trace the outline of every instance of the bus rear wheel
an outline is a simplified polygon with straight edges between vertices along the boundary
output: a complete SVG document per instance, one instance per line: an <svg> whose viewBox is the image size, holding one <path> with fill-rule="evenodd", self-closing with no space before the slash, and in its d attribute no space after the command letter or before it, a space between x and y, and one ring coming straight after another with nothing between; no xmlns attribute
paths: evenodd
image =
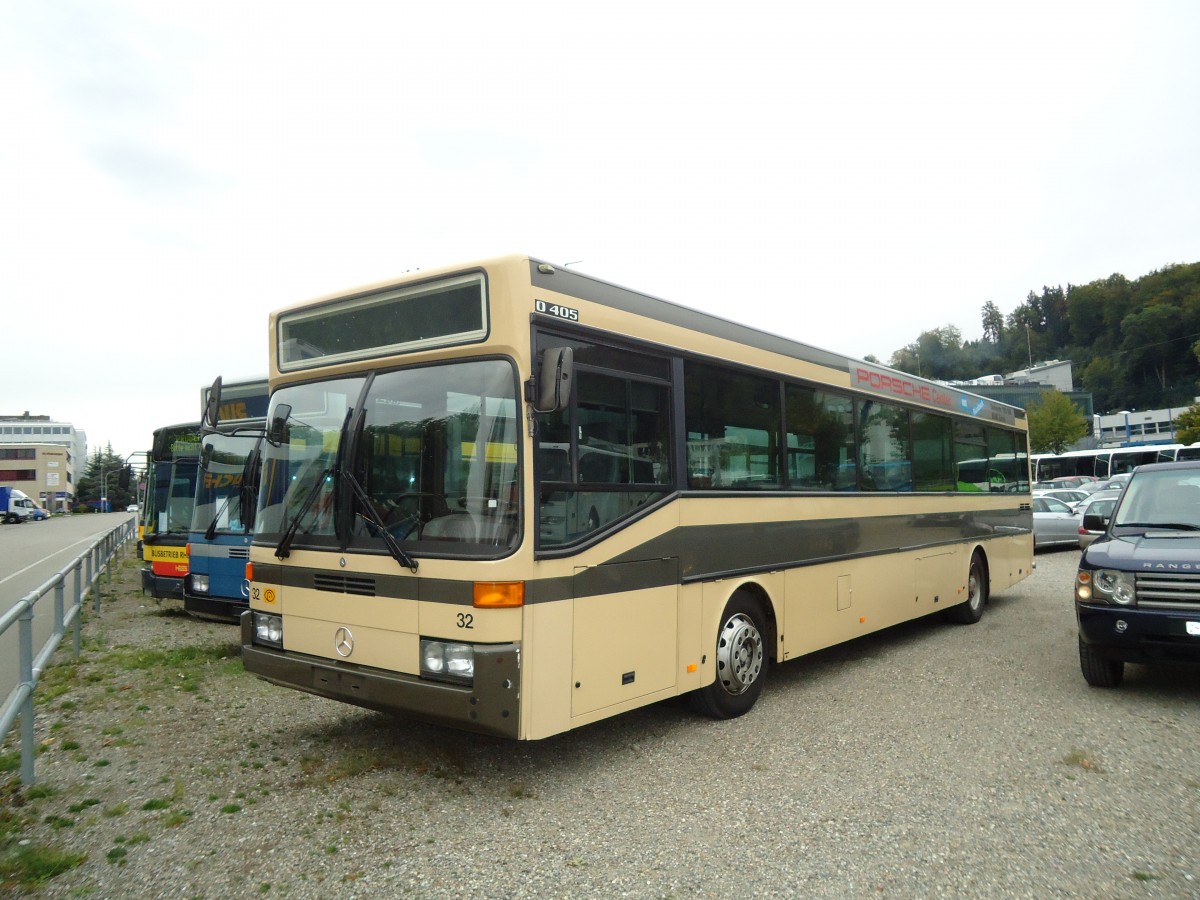
<svg viewBox="0 0 1200 900"><path fill-rule="evenodd" d="M711 684L692 693L689 698L693 709L712 718L725 719L741 716L751 709L762 692L769 668L770 658L767 642L768 631L765 614L759 601L747 592L739 591L730 598L722 615L715 648L716 678Z"/></svg>
<svg viewBox="0 0 1200 900"><path fill-rule="evenodd" d="M947 610L946 614L950 621L960 624L974 624L981 620L988 597L988 583L987 570L980 553L974 552L968 572L967 598L964 602Z"/></svg>

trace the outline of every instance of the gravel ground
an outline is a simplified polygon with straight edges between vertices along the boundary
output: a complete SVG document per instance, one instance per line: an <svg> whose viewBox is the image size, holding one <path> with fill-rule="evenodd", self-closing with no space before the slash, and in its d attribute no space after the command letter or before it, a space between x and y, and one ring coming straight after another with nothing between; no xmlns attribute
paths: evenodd
<svg viewBox="0 0 1200 900"><path fill-rule="evenodd" d="M964 628L926 619L776 668L757 708L737 721L697 719L679 702L661 704L539 743L505 742L407 722L266 685L241 671L234 627L194 621L139 594L135 561L127 560L99 615L87 616L84 658L75 666L62 654L39 688L37 785L23 791L10 773L0 817L0 859L65 852L83 861L37 886L7 881L0 894L40 897L393 897L715 897L728 895L820 897L1200 897L1200 674L1132 668L1120 692L1089 690L1079 674L1070 588L1078 551L1039 554L1035 576L993 600L981 624Z"/></svg>

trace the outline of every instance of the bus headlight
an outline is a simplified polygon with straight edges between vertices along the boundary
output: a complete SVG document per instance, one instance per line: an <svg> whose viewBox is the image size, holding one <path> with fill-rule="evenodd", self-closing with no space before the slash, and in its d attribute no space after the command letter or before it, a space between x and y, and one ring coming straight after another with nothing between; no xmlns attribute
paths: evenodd
<svg viewBox="0 0 1200 900"><path fill-rule="evenodd" d="M474 652L472 644L426 639L420 641L421 659L421 676L433 679L469 685L473 683L474 669Z"/></svg>
<svg viewBox="0 0 1200 900"><path fill-rule="evenodd" d="M282 649L282 616L253 612L255 643Z"/></svg>
<svg viewBox="0 0 1200 900"><path fill-rule="evenodd" d="M1136 601L1136 588L1131 574L1116 570L1100 569L1092 573L1093 592L1096 599L1100 601L1123 606L1132 606Z"/></svg>
<svg viewBox="0 0 1200 900"><path fill-rule="evenodd" d="M190 576L191 582L193 592L198 593L208 593L209 589L209 577L205 575L194 574Z"/></svg>

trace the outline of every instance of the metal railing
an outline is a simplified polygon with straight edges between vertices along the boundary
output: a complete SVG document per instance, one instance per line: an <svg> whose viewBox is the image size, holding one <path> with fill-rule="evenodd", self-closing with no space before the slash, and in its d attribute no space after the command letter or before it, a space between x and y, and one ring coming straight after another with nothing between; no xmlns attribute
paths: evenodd
<svg viewBox="0 0 1200 900"><path fill-rule="evenodd" d="M69 627L73 633L73 658L77 660L81 652L82 630L81 614L84 598L92 591L94 611L99 612L101 595L96 588L99 579L107 570L108 584L112 583L111 562L130 540L136 538L136 519L129 519L97 540L92 546L38 588L30 592L0 617L0 635L5 634L14 624L18 626L19 660L18 682L0 710L0 738L6 736L19 715L21 722L20 750L21 754L20 777L24 786L34 783L35 735L33 693L40 677ZM36 604L53 590L54 596L54 631L34 657L33 630ZM70 606L66 605L67 581L73 574Z"/></svg>

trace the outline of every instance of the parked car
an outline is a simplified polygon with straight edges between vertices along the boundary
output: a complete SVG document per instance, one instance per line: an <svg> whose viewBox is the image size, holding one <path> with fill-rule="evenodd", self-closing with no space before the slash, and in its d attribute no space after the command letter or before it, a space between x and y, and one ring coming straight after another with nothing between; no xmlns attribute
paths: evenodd
<svg viewBox="0 0 1200 900"><path fill-rule="evenodd" d="M1122 489L1131 477L1131 473L1123 473L1111 477L1101 483L1101 489L1105 490Z"/></svg>
<svg viewBox="0 0 1200 900"><path fill-rule="evenodd" d="M1078 531L1080 549L1086 548L1099 535L1103 534L1120 495L1120 491L1104 491L1090 497L1076 508L1076 513L1080 520ZM1093 516L1090 528L1084 524L1089 515ZM1101 521L1097 521L1095 517L1100 517Z"/></svg>
<svg viewBox="0 0 1200 900"><path fill-rule="evenodd" d="M1195 602L1200 590L1200 461L1143 465L1135 470L1118 499L1106 526L1102 515L1091 512L1082 517L1083 528L1103 531L1082 553L1074 590L1081 672L1090 686L1112 688L1121 685L1126 663L1157 664L1200 664L1200 606Z"/></svg>
<svg viewBox="0 0 1200 900"><path fill-rule="evenodd" d="M1040 485L1047 485L1046 489L1072 489L1079 488L1083 485L1091 482L1095 480L1090 476L1064 476L1037 483Z"/></svg>
<svg viewBox="0 0 1200 900"><path fill-rule="evenodd" d="M1078 506L1090 496L1081 489L1052 489L1034 491L1034 496L1047 496L1060 500L1068 505L1073 511L1077 511Z"/></svg>
<svg viewBox="0 0 1200 900"><path fill-rule="evenodd" d="M50 514L46 509L39 507L35 507L29 519L33 521L38 521L50 518Z"/></svg>
<svg viewBox="0 0 1200 900"><path fill-rule="evenodd" d="M1035 550L1050 546L1065 545L1078 546L1078 531L1080 519L1066 503L1051 497L1035 496L1032 500L1034 541Z"/></svg>

